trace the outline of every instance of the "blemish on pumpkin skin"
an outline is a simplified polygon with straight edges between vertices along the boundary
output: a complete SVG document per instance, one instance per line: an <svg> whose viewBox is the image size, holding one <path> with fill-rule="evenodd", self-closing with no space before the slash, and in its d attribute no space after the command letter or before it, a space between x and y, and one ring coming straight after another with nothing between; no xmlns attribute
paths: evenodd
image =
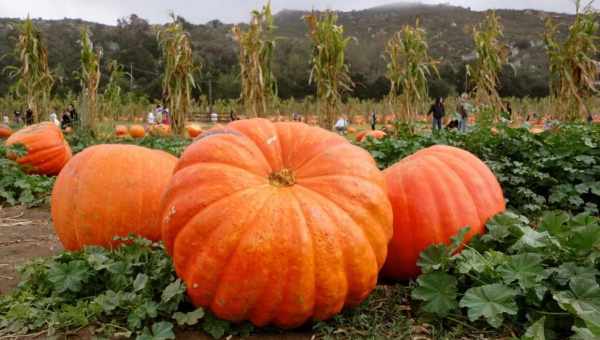
<svg viewBox="0 0 600 340"><path fill-rule="evenodd" d="M169 224L172 217L176 214L176 210L175 206L171 206L171 207L168 214L165 218L164 220L165 224Z"/></svg>

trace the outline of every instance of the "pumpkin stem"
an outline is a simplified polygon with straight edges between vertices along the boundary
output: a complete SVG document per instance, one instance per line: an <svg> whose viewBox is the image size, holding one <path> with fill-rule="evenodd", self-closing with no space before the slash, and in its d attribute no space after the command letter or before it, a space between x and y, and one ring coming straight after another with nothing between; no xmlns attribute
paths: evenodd
<svg viewBox="0 0 600 340"><path fill-rule="evenodd" d="M272 173L269 177L270 184L276 187L287 187L292 186L296 183L295 177L292 171L288 169L283 169L278 172L276 172Z"/></svg>

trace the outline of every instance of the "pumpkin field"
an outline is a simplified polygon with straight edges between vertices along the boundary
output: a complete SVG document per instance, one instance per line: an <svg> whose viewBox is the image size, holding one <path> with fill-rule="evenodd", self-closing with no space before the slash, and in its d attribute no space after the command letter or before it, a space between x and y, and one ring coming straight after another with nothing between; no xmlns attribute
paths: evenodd
<svg viewBox="0 0 600 340"><path fill-rule="evenodd" d="M600 339L600 125L598 119L598 15L592 6L576 1L576 14L564 37L550 17L545 23L544 43L548 53L552 96L539 99L501 98L498 74L508 60L501 19L491 10L480 24L470 28L477 56L467 69L468 86L447 100L429 98L428 81L438 74L439 61L428 54L427 34L418 19L393 35L382 54L386 61L390 92L381 102L353 98L356 89L344 53L350 41L333 11L303 16L312 48L310 79L315 98L280 100L271 61L277 40L270 4L252 13L250 24L232 27L230 38L238 45L241 91L239 100L215 104L192 97L197 85L194 76L202 71L183 21L173 14L171 23L156 28L156 46L161 52L163 97L154 101L124 102L121 93L123 66L112 60L104 93L100 92L102 55L85 25L78 40L81 50L80 94L62 98L52 94L56 74L49 68L43 36L30 18L18 24L15 51L19 64L7 68L15 84L0 106L27 106L26 119L4 117L0 127L0 340L40 338L133 338L141 340L212 339ZM60 119L49 108L58 104L68 108ZM199 113L206 103L210 112Z"/></svg>

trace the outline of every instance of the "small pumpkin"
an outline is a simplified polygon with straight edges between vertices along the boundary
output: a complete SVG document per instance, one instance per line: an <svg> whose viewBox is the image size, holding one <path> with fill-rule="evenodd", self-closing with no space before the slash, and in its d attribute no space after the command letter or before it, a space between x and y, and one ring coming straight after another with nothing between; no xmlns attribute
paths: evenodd
<svg viewBox="0 0 600 340"><path fill-rule="evenodd" d="M145 128L141 125L132 125L129 129L129 133L132 138L143 138L145 135Z"/></svg>
<svg viewBox="0 0 600 340"><path fill-rule="evenodd" d="M467 151L447 146L435 146L420 151L404 159L384 172L387 180L388 194L394 210L394 235L390 243L388 257L382 272L383 276L399 280L415 278L420 272L417 266L417 261L421 252L431 245L450 242L450 238L458 233L460 229L467 226L471 228L465 239L466 243L475 235L485 232L485 223L493 216L505 210L505 202L502 190L495 176L483 162Z"/></svg>
<svg viewBox="0 0 600 340"><path fill-rule="evenodd" d="M13 132L11 128L8 126L4 124L0 124L0 139L5 139L11 136Z"/></svg>
<svg viewBox="0 0 600 340"><path fill-rule="evenodd" d="M352 134L356 133L356 128L352 127L348 127L347 132Z"/></svg>
<svg viewBox="0 0 600 340"><path fill-rule="evenodd" d="M124 137L128 135L129 133L127 126L123 125L118 125L116 126L115 127L115 135L119 137Z"/></svg>
<svg viewBox="0 0 600 340"><path fill-rule="evenodd" d="M186 284L191 301L196 305L209 308L220 318L233 321L249 320L257 326L272 324L285 328L297 327L312 319L325 320L340 312L344 307L359 305L376 286L378 272L386 256L387 245L391 237L392 216L383 176L368 152L351 144L343 137L323 129L296 122L273 123L266 119L232 121L225 129L205 134L184 151L162 200L162 225L163 241L172 257L177 274Z"/></svg>
<svg viewBox="0 0 600 340"><path fill-rule="evenodd" d="M51 212L55 230L65 249L70 250L77 250L87 245L95 245L109 248L120 244L112 239L116 236L127 236L132 233L154 241L161 240L160 219L160 199L176 164L177 158L165 152L132 145L97 145L85 149L71 160L57 178L51 197Z"/></svg>
<svg viewBox="0 0 600 340"><path fill-rule="evenodd" d="M45 122L38 124L32 125L17 131L7 139L5 145L10 146L23 145L27 152L24 156L19 156L13 153L9 152L6 157L14 160L22 166L26 172L33 174L48 175L57 175L72 156L72 152L59 127L49 122Z"/></svg>
<svg viewBox="0 0 600 340"><path fill-rule="evenodd" d="M358 135L357 137L357 141L359 142L363 142L366 141L368 137L370 137L374 139L382 139L386 137L388 135L383 131L377 130L373 130L371 131L367 131L363 134L361 134L360 139Z"/></svg>
<svg viewBox="0 0 600 340"><path fill-rule="evenodd" d="M195 124L191 124L187 126L187 131L190 138L195 138L199 136L202 132L202 128L199 125Z"/></svg>
<svg viewBox="0 0 600 340"><path fill-rule="evenodd" d="M162 124L160 124L155 126L150 130L151 134L158 136L163 136L161 137L169 136L171 133L171 129L170 125Z"/></svg>

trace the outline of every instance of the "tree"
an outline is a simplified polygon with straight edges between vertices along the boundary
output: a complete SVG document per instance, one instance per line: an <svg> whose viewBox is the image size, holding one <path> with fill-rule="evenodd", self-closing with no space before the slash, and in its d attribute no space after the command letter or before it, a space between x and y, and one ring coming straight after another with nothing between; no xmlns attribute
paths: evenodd
<svg viewBox="0 0 600 340"><path fill-rule="evenodd" d="M52 88L54 84L54 79L48 67L48 52L40 30L33 23L29 17L18 25L19 34L15 52L20 62L20 67L10 66L6 69L10 70L9 77L18 79L15 85L15 91L18 97L24 97L28 108L32 109L34 122L39 122L41 115L46 113L47 108Z"/></svg>
<svg viewBox="0 0 600 340"><path fill-rule="evenodd" d="M184 129L186 114L188 114L191 106L191 90L196 87L194 75L200 67L194 64L191 42L188 33L184 31L181 25L173 15L173 22L169 24L163 29L159 31L158 38L162 51L164 67L163 82L163 96L171 113L173 129L175 133L182 134Z"/></svg>
<svg viewBox="0 0 600 340"><path fill-rule="evenodd" d="M344 31L343 26L337 25L337 15L329 11L319 19L315 13L304 17L309 29L309 35L313 43L312 66L309 83L315 83L317 87L317 97L325 107L324 114L320 113L320 122L321 126L327 129L332 129L339 105L341 101L343 92L351 92L353 84L349 74L349 68L345 60L345 50L351 39L348 37L344 38Z"/></svg>
<svg viewBox="0 0 600 340"><path fill-rule="evenodd" d="M252 18L248 30L244 32L239 25L234 26L232 30L234 38L239 45L239 52L240 74L242 89L240 98L249 114L254 117L265 117L270 103L277 96L277 87L275 78L272 71L273 54L275 43L272 33L274 28L270 2L260 11L256 10L252 12Z"/></svg>
<svg viewBox="0 0 600 340"><path fill-rule="evenodd" d="M472 85L473 96L478 105L486 105L490 107L495 114L505 107L498 92L498 86L500 82L499 75L503 65L507 63L509 50L507 46L502 44L500 40L503 36L503 27L500 22L494 11L490 11L487 15L483 22L473 29L473 37L477 57L473 65L467 65L467 74Z"/></svg>
<svg viewBox="0 0 600 340"><path fill-rule="evenodd" d="M390 90L388 98L391 109L394 110L397 104L399 94L401 93L401 108L399 117L402 122L411 127L416 120L419 111L428 98L428 79L431 75L432 71L439 76L437 65L439 62L430 57L428 52L429 48L426 39L426 33L417 20L414 27L406 25L389 40L385 52L385 56L388 61L387 70L387 77L390 82Z"/></svg>
<svg viewBox="0 0 600 340"><path fill-rule="evenodd" d="M95 132L97 117L97 94L101 76L100 67L100 62L102 55L102 49L94 49L93 43L90 39L88 29L85 27L81 29L81 37L80 41L81 47L81 72L80 76L82 91L82 109L81 122L83 128L93 133Z"/></svg>
<svg viewBox="0 0 600 340"><path fill-rule="evenodd" d="M587 103L591 95L598 93L597 80L600 62L594 59L598 53L598 33L599 29L598 14L592 8L593 1L582 7L581 0L576 0L576 16L575 21L570 27L567 39L562 43L557 40L557 25L550 19L546 20L545 41L549 59L551 76L550 81L551 92L555 99L559 118L565 120L574 120L587 117L589 110Z"/></svg>

